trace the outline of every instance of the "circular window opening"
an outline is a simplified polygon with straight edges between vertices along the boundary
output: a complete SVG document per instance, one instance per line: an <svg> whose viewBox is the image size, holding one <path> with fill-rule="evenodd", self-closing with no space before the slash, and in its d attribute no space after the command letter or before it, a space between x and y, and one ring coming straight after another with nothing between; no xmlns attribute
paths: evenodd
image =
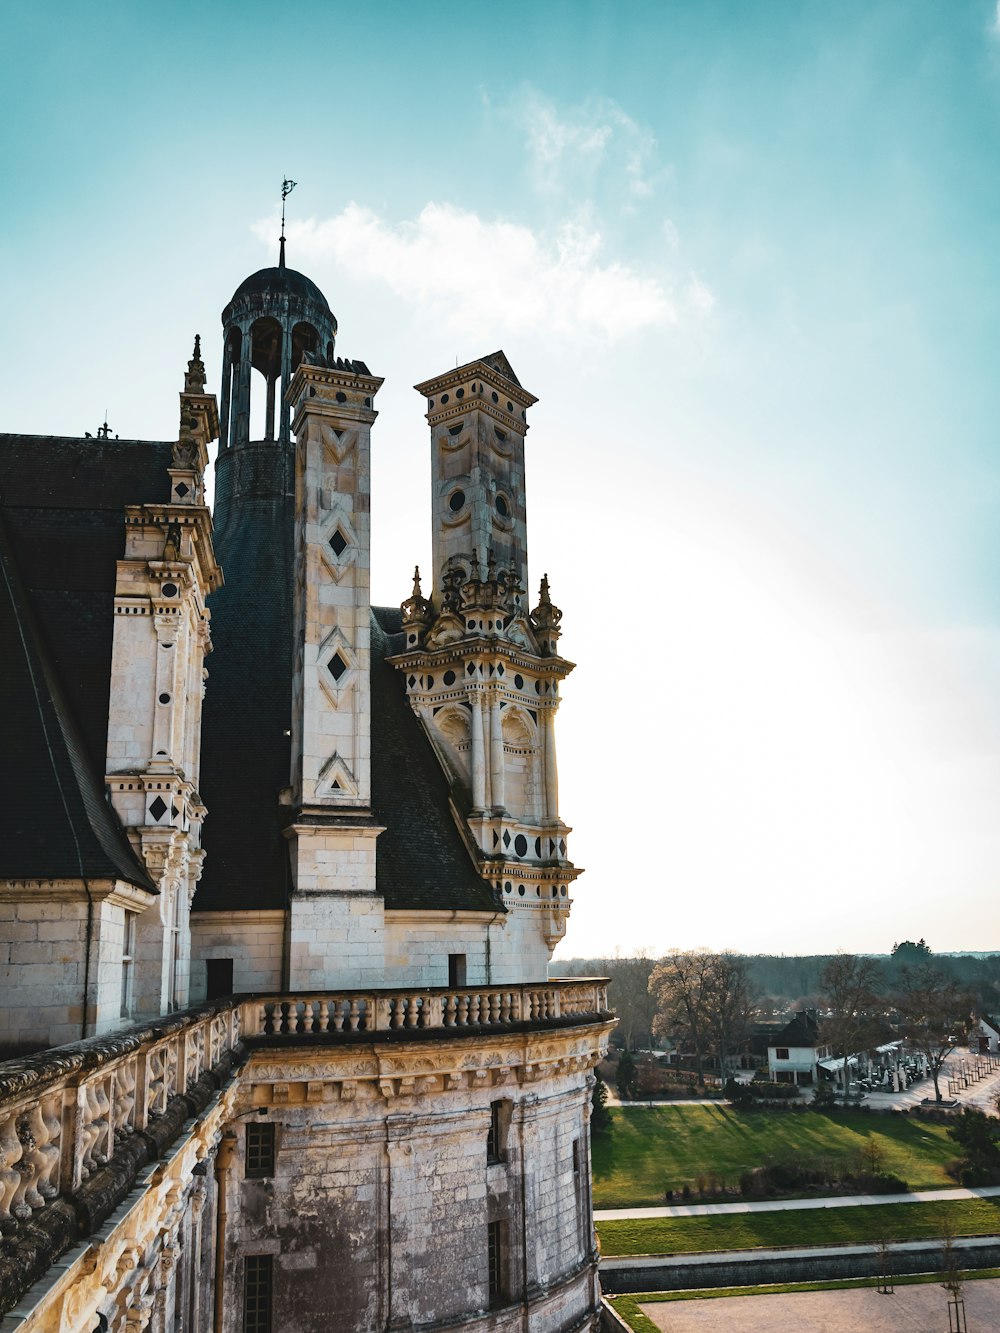
<svg viewBox="0 0 1000 1333"><path fill-rule="evenodd" d="M159 700L160 704L169 704L171 697L169 693L161 693L159 696Z"/></svg>
<svg viewBox="0 0 1000 1333"><path fill-rule="evenodd" d="M508 518L510 514L510 508L506 498L502 495L497 495L495 502L495 507L498 514L503 518Z"/></svg>
<svg viewBox="0 0 1000 1333"><path fill-rule="evenodd" d="M522 690L524 686L524 682L523 677L519 674L515 674L514 681L515 686L517 690Z"/></svg>
<svg viewBox="0 0 1000 1333"><path fill-rule="evenodd" d="M518 887L518 894L523 897L525 893L525 885L521 883Z"/></svg>
<svg viewBox="0 0 1000 1333"><path fill-rule="evenodd" d="M336 401L339 403L346 403L347 399L346 394L339 390L336 395Z"/></svg>
<svg viewBox="0 0 1000 1333"><path fill-rule="evenodd" d="M460 399L464 398L464 392L465 394L464 388L459 388L456 392L456 398Z"/></svg>
<svg viewBox="0 0 1000 1333"><path fill-rule="evenodd" d="M512 884L509 882L505 882L504 887L504 892L508 894L512 892Z"/></svg>
<svg viewBox="0 0 1000 1333"><path fill-rule="evenodd" d="M506 404L507 411L512 413L513 409L513 405L509 400Z"/></svg>
<svg viewBox="0 0 1000 1333"><path fill-rule="evenodd" d="M564 897L566 896L567 892L566 886L560 886L560 895Z"/></svg>
<svg viewBox="0 0 1000 1333"><path fill-rule="evenodd" d="M165 649L170 649L174 646L172 642L170 643L165 643L161 646Z"/></svg>
<svg viewBox="0 0 1000 1333"><path fill-rule="evenodd" d="M465 493L461 490L457 490L451 496L449 500L449 506L452 512L458 512L464 507L466 500Z"/></svg>
<svg viewBox="0 0 1000 1333"><path fill-rule="evenodd" d="M446 393L441 395L441 401L442 405L447 403L449 400L449 395Z"/></svg>
<svg viewBox="0 0 1000 1333"><path fill-rule="evenodd" d="M499 398L496 392L493 392L491 395L492 400L495 404L499 402Z"/></svg>
<svg viewBox="0 0 1000 1333"><path fill-rule="evenodd" d="M165 583L162 588L162 592L165 597L171 598L176 596L178 592L178 588L176 584L172 583Z"/></svg>
<svg viewBox="0 0 1000 1333"><path fill-rule="evenodd" d="M527 841L524 835L518 834L514 841L514 848L517 856L522 857L526 855L527 849Z"/></svg>
<svg viewBox="0 0 1000 1333"><path fill-rule="evenodd" d="M443 674L443 682L445 686L450 686L454 684L456 679L455 671L449 670Z"/></svg>

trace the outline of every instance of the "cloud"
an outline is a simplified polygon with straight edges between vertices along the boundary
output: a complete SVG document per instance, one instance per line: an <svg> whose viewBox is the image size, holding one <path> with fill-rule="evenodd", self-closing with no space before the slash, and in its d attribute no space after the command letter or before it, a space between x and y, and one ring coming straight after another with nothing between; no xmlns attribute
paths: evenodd
<svg viewBox="0 0 1000 1333"><path fill-rule="evenodd" d="M373 210L352 202L338 216L288 226L295 254L313 263L332 260L356 278L386 285L398 298L420 308L450 329L471 337L508 331L553 333L565 338L616 341L657 328L702 318L711 305L711 293L695 277L673 282L666 272L645 272L603 255L602 235L595 227L567 222L546 233L503 219L490 219L446 203L428 203L415 219L390 224ZM257 233L268 240L273 232L272 219L256 224Z"/></svg>
<svg viewBox="0 0 1000 1333"><path fill-rule="evenodd" d="M670 172L659 165L657 142L653 133L629 116L615 100L605 97L592 97L562 113L553 101L531 88L521 92L508 109L525 136L534 182L542 191L574 190L601 177L602 194L608 195L609 178L618 175L623 188L615 193L635 202L653 195L657 182Z"/></svg>

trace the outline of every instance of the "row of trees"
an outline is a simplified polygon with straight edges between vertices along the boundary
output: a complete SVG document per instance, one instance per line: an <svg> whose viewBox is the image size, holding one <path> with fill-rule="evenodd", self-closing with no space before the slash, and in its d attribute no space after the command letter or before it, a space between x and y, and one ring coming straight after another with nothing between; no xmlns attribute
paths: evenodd
<svg viewBox="0 0 1000 1333"><path fill-rule="evenodd" d="M936 1098L941 1099L939 1076L949 1053L967 1040L973 1003L969 990L952 972L941 969L925 943L895 945L892 969L873 957L843 954L828 957L818 978L816 1005L821 1014L820 1042L844 1060L844 1082L847 1086L849 1057L899 1037L907 1039L912 1050L923 1056L934 1081ZM700 1083L710 1059L724 1071L732 1058L745 1048L751 1025L760 1015L752 981L752 959L734 952L703 950L673 950L656 962L642 954L608 961L613 1001L619 1015L621 1036L626 1050L635 1050L653 1040L671 1039L690 1054Z"/></svg>
<svg viewBox="0 0 1000 1333"><path fill-rule="evenodd" d="M880 962L870 957L841 954L830 960L821 977L824 1014L820 1036L844 1061L844 1082L847 1086L847 1063L851 1054L870 1049L895 1036L907 1039L910 1049L923 1057L934 1082L936 1100L941 1101L940 1077L945 1061L954 1049L968 1040L974 1002L966 986L936 966L922 940L914 949L917 962L902 964L895 987L887 989Z"/></svg>

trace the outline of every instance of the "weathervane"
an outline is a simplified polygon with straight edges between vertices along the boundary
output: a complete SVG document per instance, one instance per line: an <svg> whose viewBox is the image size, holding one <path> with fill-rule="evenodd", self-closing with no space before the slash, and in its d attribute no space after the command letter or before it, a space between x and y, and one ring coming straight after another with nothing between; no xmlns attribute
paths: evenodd
<svg viewBox="0 0 1000 1333"><path fill-rule="evenodd" d="M281 191L282 207L279 267L283 269L285 265L285 202L288 196L296 186L297 182L284 177Z"/></svg>

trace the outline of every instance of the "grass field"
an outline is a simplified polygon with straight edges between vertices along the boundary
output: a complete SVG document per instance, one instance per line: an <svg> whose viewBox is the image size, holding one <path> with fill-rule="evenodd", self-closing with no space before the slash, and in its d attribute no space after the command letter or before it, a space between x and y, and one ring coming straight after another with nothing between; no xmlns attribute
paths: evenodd
<svg viewBox="0 0 1000 1333"><path fill-rule="evenodd" d="M1000 1234L1000 1198L944 1201L937 1203L856 1206L833 1209L798 1210L720 1215L708 1217L634 1219L599 1223L597 1228L603 1256L707 1252L764 1247L874 1242L880 1239L901 1240L940 1238L950 1226L955 1236Z"/></svg>
<svg viewBox="0 0 1000 1333"><path fill-rule="evenodd" d="M882 1168L906 1180L913 1190L953 1186L943 1164L959 1155L957 1147L947 1136L946 1127L914 1117L855 1112L796 1112L748 1111L722 1106L623 1107L612 1110L612 1129L604 1135L595 1135L592 1143L594 1207L601 1208L662 1205L666 1189L680 1190L686 1182L693 1190L699 1176L711 1173L735 1182L741 1172L768 1162L822 1158L849 1167L874 1138L882 1149Z"/></svg>

